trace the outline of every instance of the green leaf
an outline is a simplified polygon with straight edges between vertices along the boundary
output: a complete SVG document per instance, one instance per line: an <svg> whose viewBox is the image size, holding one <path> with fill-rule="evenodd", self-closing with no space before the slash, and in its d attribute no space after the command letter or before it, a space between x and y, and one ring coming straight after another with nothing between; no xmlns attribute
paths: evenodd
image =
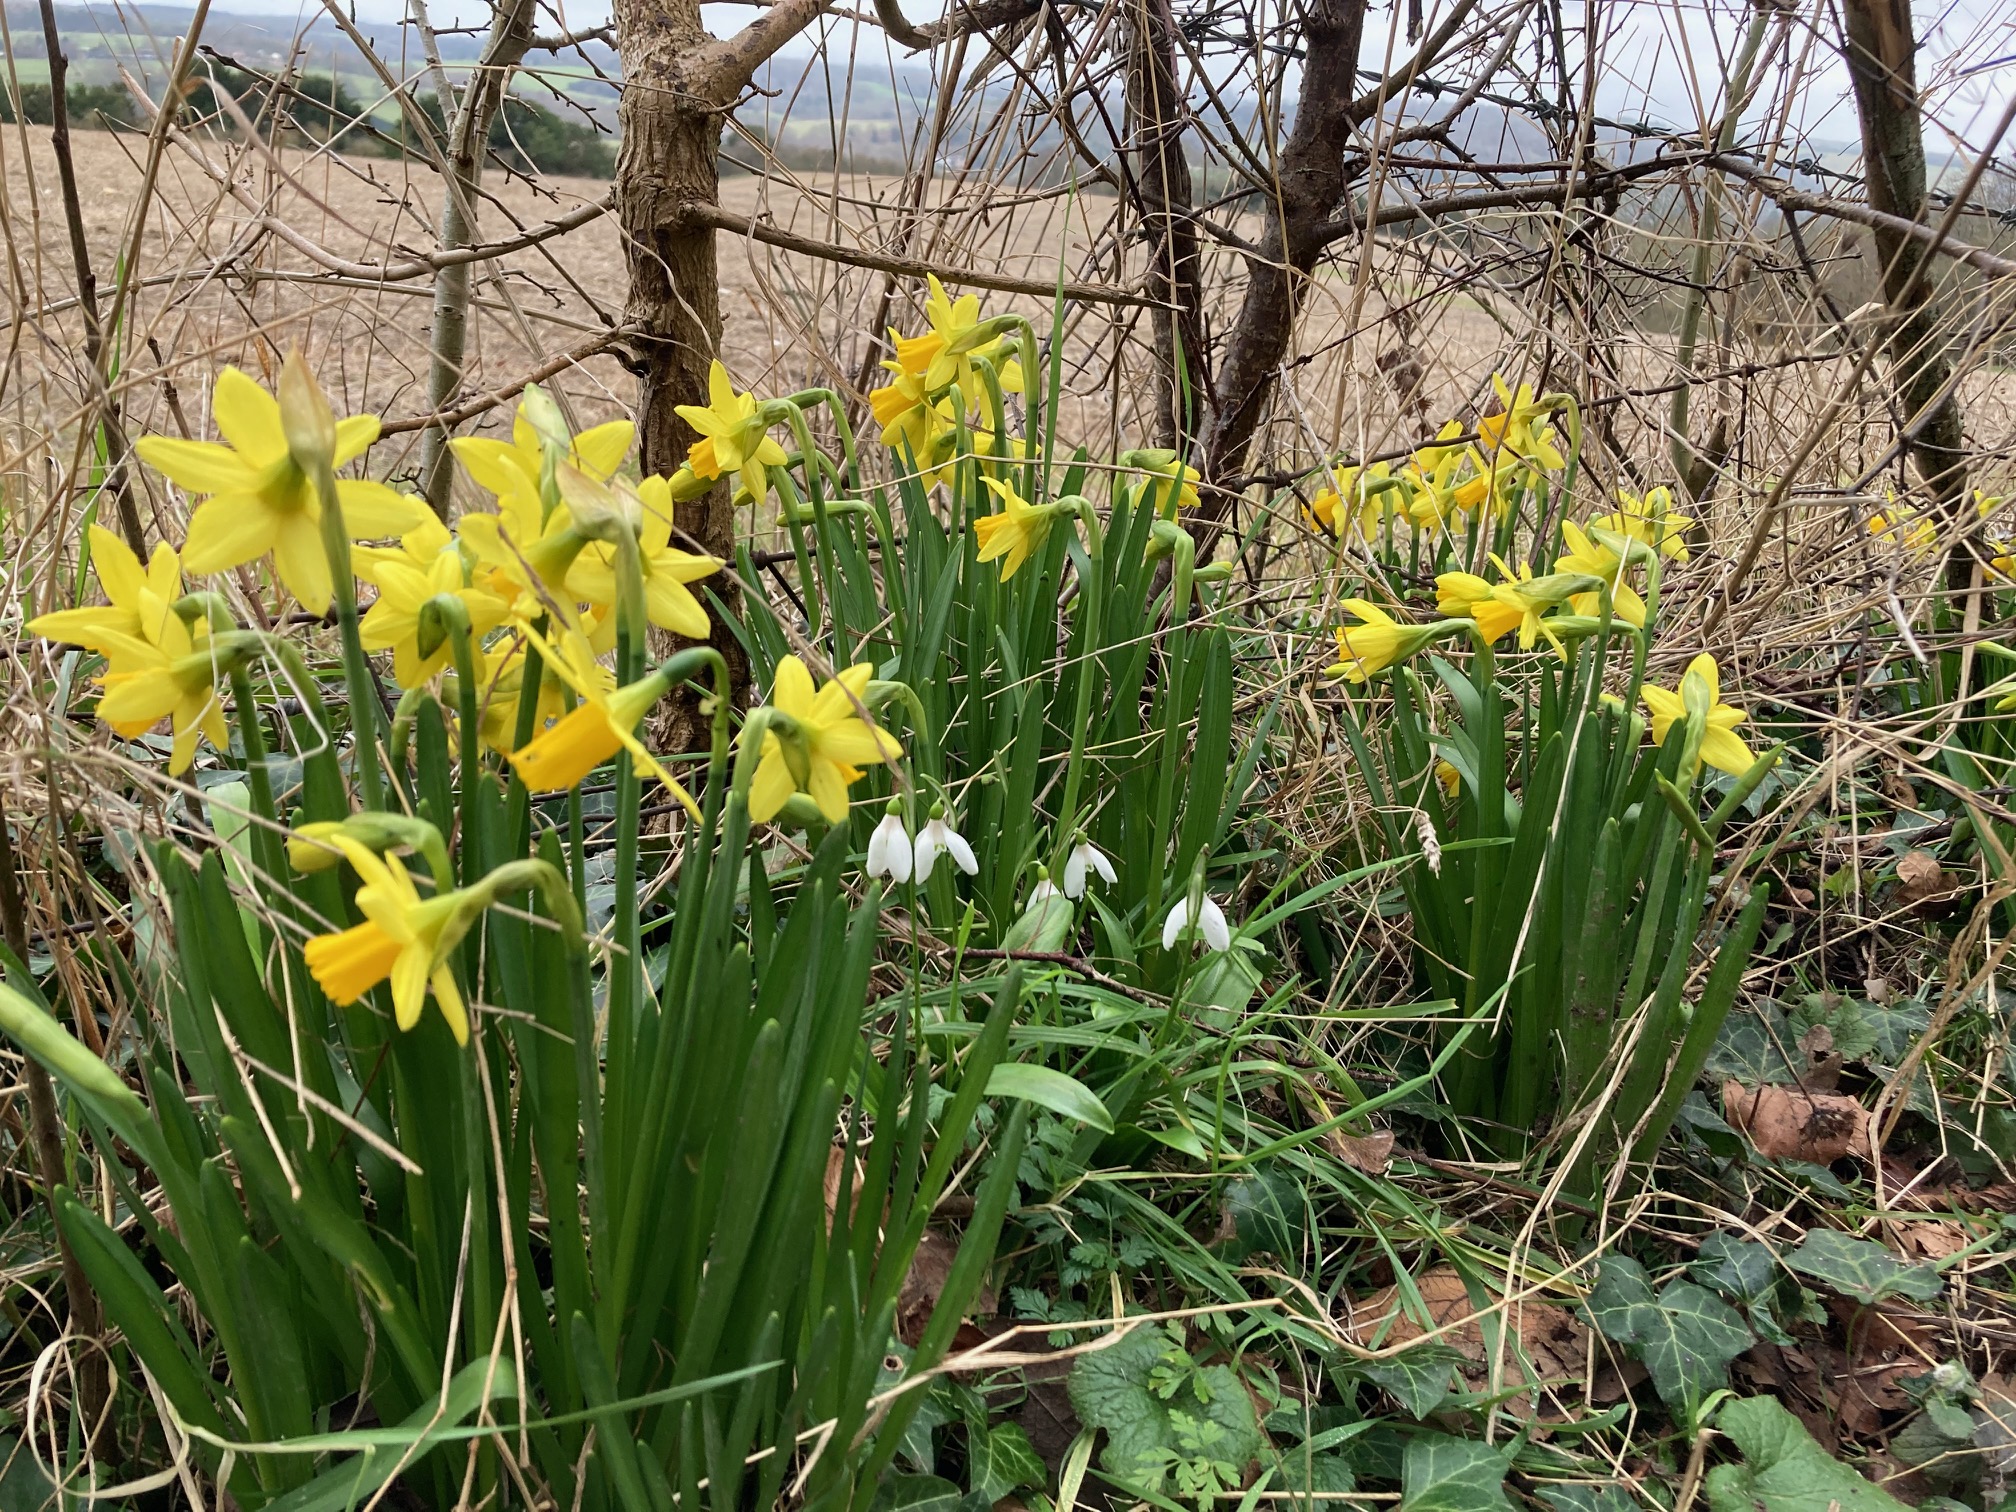
<svg viewBox="0 0 2016 1512"><path fill-rule="evenodd" d="M1152 1490L1159 1487L1174 1462L1204 1458L1242 1468L1260 1452L1262 1440L1249 1395L1233 1371L1222 1365L1198 1368L1182 1345L1159 1325L1140 1325L1118 1343L1080 1357L1067 1384L1074 1409L1086 1427L1106 1430L1107 1442L1100 1463L1111 1475Z"/></svg>
<svg viewBox="0 0 2016 1512"><path fill-rule="evenodd" d="M1702 1400L1711 1392L1727 1385L1727 1363L1753 1344L1752 1332L1732 1308L1701 1286L1685 1280L1673 1281L1655 1297L1644 1269L1629 1257L1613 1256L1603 1261L1598 1285L1586 1304L1591 1319L1605 1336L1621 1344L1645 1365L1661 1398L1678 1417L1691 1424Z"/></svg>
<svg viewBox="0 0 2016 1512"><path fill-rule="evenodd" d="M983 1494L990 1505L1018 1488L1046 1486L1048 1478L1047 1468L1021 1427L1010 1422L975 1434L969 1453L969 1481L974 1491Z"/></svg>
<svg viewBox="0 0 2016 1512"><path fill-rule="evenodd" d="M871 1512L956 1512L962 1497L960 1489L952 1482L936 1475L894 1475L883 1478L872 1504Z"/></svg>
<svg viewBox="0 0 2016 1512"><path fill-rule="evenodd" d="M1740 1306L1755 1332L1767 1342L1789 1347L1794 1341L1778 1321L1780 1293L1792 1285L1766 1245L1725 1232L1716 1232L1704 1240L1696 1260L1688 1266L1691 1276Z"/></svg>
<svg viewBox="0 0 2016 1512"><path fill-rule="evenodd" d="M1786 1023L1794 1045L1815 1027L1824 1027L1832 1037L1832 1052L1846 1061L1861 1062L1879 1046L1879 1034L1866 1005L1855 1000L1826 994L1812 994L1789 1012Z"/></svg>
<svg viewBox="0 0 2016 1512"><path fill-rule="evenodd" d="M1075 921L1075 911L1071 902L1058 893L1028 907L1011 924L1002 938L1002 947L1010 952L1055 953L1062 950Z"/></svg>
<svg viewBox="0 0 2016 1512"><path fill-rule="evenodd" d="M1798 1248L1786 1256L1785 1263L1792 1270L1820 1281L1846 1297L1870 1305L1893 1295L1928 1302L1943 1291L1943 1281L1929 1265L1905 1265L1881 1245L1829 1229L1813 1229Z"/></svg>
<svg viewBox="0 0 2016 1512"><path fill-rule="evenodd" d="M1062 1116L1088 1125L1104 1133L1114 1132L1113 1120L1104 1103L1084 1084L1071 1076L1042 1065L1009 1062L996 1065L989 1078L986 1090L989 1097L1015 1098L1034 1103Z"/></svg>
<svg viewBox="0 0 2016 1512"><path fill-rule="evenodd" d="M1639 1504L1617 1484L1597 1484L1575 1483L1540 1488L1537 1495L1555 1512L1639 1512Z"/></svg>
<svg viewBox="0 0 2016 1512"><path fill-rule="evenodd" d="M1356 1362L1355 1371L1388 1392L1416 1419L1423 1419L1442 1405L1450 1390L1454 1373L1465 1359L1461 1352L1447 1345L1430 1343L1408 1349L1388 1358Z"/></svg>
<svg viewBox="0 0 2016 1512"><path fill-rule="evenodd" d="M1509 1512L1511 1505L1503 1489L1509 1462L1506 1450L1474 1441L1439 1435L1422 1435L1410 1440L1404 1455L1400 1512Z"/></svg>
<svg viewBox="0 0 2016 1512"><path fill-rule="evenodd" d="M1773 1399L1754 1396L1730 1402L1717 1414L1716 1425L1740 1450L1744 1463L1718 1466L1709 1472L1705 1483L1711 1512L1869 1512L1902 1512L1903 1504L1832 1457L1810 1436L1795 1416Z"/></svg>

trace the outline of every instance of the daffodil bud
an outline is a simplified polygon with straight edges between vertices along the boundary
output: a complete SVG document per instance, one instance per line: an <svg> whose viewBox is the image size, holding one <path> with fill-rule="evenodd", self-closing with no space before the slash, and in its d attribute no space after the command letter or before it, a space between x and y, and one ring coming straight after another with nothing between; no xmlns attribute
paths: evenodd
<svg viewBox="0 0 2016 1512"><path fill-rule="evenodd" d="M1193 581L1200 583L1211 583L1227 581L1233 576L1233 565L1227 561L1217 561L1196 569L1193 575Z"/></svg>
<svg viewBox="0 0 2016 1512"><path fill-rule="evenodd" d="M528 384L524 389L518 409L518 415L527 422L544 447L560 458L571 454L574 441L564 416L554 398L538 384Z"/></svg>
<svg viewBox="0 0 2016 1512"><path fill-rule="evenodd" d="M430 867L442 864L447 852L440 831L429 822L403 815L379 812L359 812L339 821L314 821L295 826L285 843L290 864L297 872L310 873L332 869L344 858L346 845L360 846L378 855L396 849L410 849L428 857Z"/></svg>
<svg viewBox="0 0 2016 1512"><path fill-rule="evenodd" d="M333 467L336 444L336 421L327 399L302 358L298 348L294 348L284 360L277 391L282 430L292 459L302 471L316 477Z"/></svg>
<svg viewBox="0 0 2016 1512"><path fill-rule="evenodd" d="M1133 449L1120 454L1116 460L1121 467L1161 473L1169 471L1176 465L1179 455L1174 449L1156 447Z"/></svg>
<svg viewBox="0 0 2016 1512"><path fill-rule="evenodd" d="M1520 596L1538 604L1557 604L1578 594L1599 591L1604 585L1602 580L1588 573L1555 573L1520 581L1514 585Z"/></svg>

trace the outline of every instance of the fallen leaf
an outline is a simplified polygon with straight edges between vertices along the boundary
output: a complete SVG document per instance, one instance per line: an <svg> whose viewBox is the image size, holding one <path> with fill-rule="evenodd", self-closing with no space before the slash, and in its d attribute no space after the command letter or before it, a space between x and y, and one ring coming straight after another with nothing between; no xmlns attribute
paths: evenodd
<svg viewBox="0 0 2016 1512"><path fill-rule="evenodd" d="M1958 888L1958 881L1944 870L1937 858L1925 851L1911 850L1898 860L1896 870L1898 879L1897 902L1905 907L1917 907L1950 897Z"/></svg>
<svg viewBox="0 0 2016 1512"><path fill-rule="evenodd" d="M1397 1285L1382 1289L1353 1304L1347 1322L1347 1335L1363 1345L1388 1349L1421 1339L1433 1331L1437 1341L1455 1349L1467 1362L1462 1371L1474 1389L1487 1387L1490 1361L1481 1317L1460 1274L1447 1266L1432 1269L1414 1280L1430 1322L1426 1327L1403 1309ZM1589 1330L1564 1306L1526 1296L1509 1304L1510 1323L1517 1336L1517 1347L1504 1351L1505 1383L1515 1385L1580 1383L1589 1371ZM1523 1396L1512 1404L1517 1412L1531 1410ZM1504 1318L1509 1309L1498 1302L1490 1310Z"/></svg>
<svg viewBox="0 0 2016 1512"><path fill-rule="evenodd" d="M1331 1129L1322 1136L1322 1144L1337 1159L1353 1168L1372 1175L1384 1175L1390 1166L1395 1140L1391 1130L1377 1130L1364 1135L1352 1135L1340 1129ZM1335 1115L1327 1103L1314 1089L1299 1084L1296 1089L1313 1123L1328 1123Z"/></svg>
<svg viewBox="0 0 2016 1512"><path fill-rule="evenodd" d="M1724 1084L1722 1092L1725 1120L1740 1134L1745 1135L1759 1154L1771 1159L1792 1159L1823 1165L1851 1154L1866 1154L1868 1142L1868 1113L1855 1098L1796 1087L1772 1086L1751 1087L1733 1079Z"/></svg>

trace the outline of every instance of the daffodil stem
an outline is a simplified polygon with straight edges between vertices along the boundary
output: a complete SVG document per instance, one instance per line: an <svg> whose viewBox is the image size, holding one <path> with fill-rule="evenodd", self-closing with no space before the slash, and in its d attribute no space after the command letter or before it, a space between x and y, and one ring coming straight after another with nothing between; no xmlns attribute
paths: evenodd
<svg viewBox="0 0 2016 1512"><path fill-rule="evenodd" d="M349 697L357 783L362 807L373 812L384 807L383 784L378 737L379 689L361 642L358 607L347 532L332 468L326 465L318 468L315 481L321 505L320 526L331 579Z"/></svg>
<svg viewBox="0 0 2016 1512"><path fill-rule="evenodd" d="M457 731L459 751L458 795L459 801L459 853L462 867L461 884L468 885L488 858L477 855L477 798L479 786L485 779L481 755L480 706L472 640L467 624L450 619L447 628L457 681Z"/></svg>
<svg viewBox="0 0 2016 1512"><path fill-rule="evenodd" d="M249 669L241 665L233 667L230 677L252 806L255 816L252 841L259 868L276 894L291 903L291 896L284 884L288 874L268 765L268 755Z"/></svg>
<svg viewBox="0 0 2016 1512"><path fill-rule="evenodd" d="M1077 499L1079 517L1087 535L1080 570L1078 681L1070 750L1056 836L1056 860L1060 868L1078 822L1078 804L1084 766L1093 687L1101 669L1099 654L1104 638L1103 607L1103 541L1094 505L1082 496Z"/></svg>
<svg viewBox="0 0 2016 1512"><path fill-rule="evenodd" d="M827 512L821 471L814 459L817 455L803 410L794 404L779 407L800 449L817 544L818 570L824 585L827 608L833 622L834 656L837 665L845 665L849 650L840 597L832 582L834 559L830 519Z"/></svg>

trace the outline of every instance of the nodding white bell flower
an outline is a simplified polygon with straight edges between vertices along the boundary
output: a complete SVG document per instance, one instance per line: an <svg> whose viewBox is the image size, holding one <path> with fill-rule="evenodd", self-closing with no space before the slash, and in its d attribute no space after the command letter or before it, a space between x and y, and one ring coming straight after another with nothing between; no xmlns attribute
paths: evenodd
<svg viewBox="0 0 2016 1512"><path fill-rule="evenodd" d="M915 877L919 885L927 882L941 853L948 855L960 871L969 876L977 874L978 864L971 847L946 821L942 804L934 804L931 816L917 837L914 849Z"/></svg>
<svg viewBox="0 0 2016 1512"><path fill-rule="evenodd" d="M1165 950L1173 949L1184 934L1194 924L1196 933L1210 950L1223 952L1231 948L1232 938L1228 922L1222 908L1208 894L1202 897L1193 922L1188 894L1177 901L1167 916L1162 936L1162 945Z"/></svg>
<svg viewBox="0 0 2016 1512"><path fill-rule="evenodd" d="M1061 896L1060 890L1050 879L1047 869L1039 865L1037 869L1038 880L1032 889L1025 906L1025 911L1039 907L1050 900Z"/></svg>
<svg viewBox="0 0 2016 1512"><path fill-rule="evenodd" d="M1066 860L1063 870L1062 891L1067 898L1075 900L1083 897L1087 886L1088 870L1098 876L1109 886L1117 884L1117 875L1109 859L1080 834Z"/></svg>
<svg viewBox="0 0 2016 1512"><path fill-rule="evenodd" d="M867 849L865 871L869 877L886 877L897 883L907 882L912 876L914 858L911 838L903 823L898 805L892 802L885 815L872 834Z"/></svg>

